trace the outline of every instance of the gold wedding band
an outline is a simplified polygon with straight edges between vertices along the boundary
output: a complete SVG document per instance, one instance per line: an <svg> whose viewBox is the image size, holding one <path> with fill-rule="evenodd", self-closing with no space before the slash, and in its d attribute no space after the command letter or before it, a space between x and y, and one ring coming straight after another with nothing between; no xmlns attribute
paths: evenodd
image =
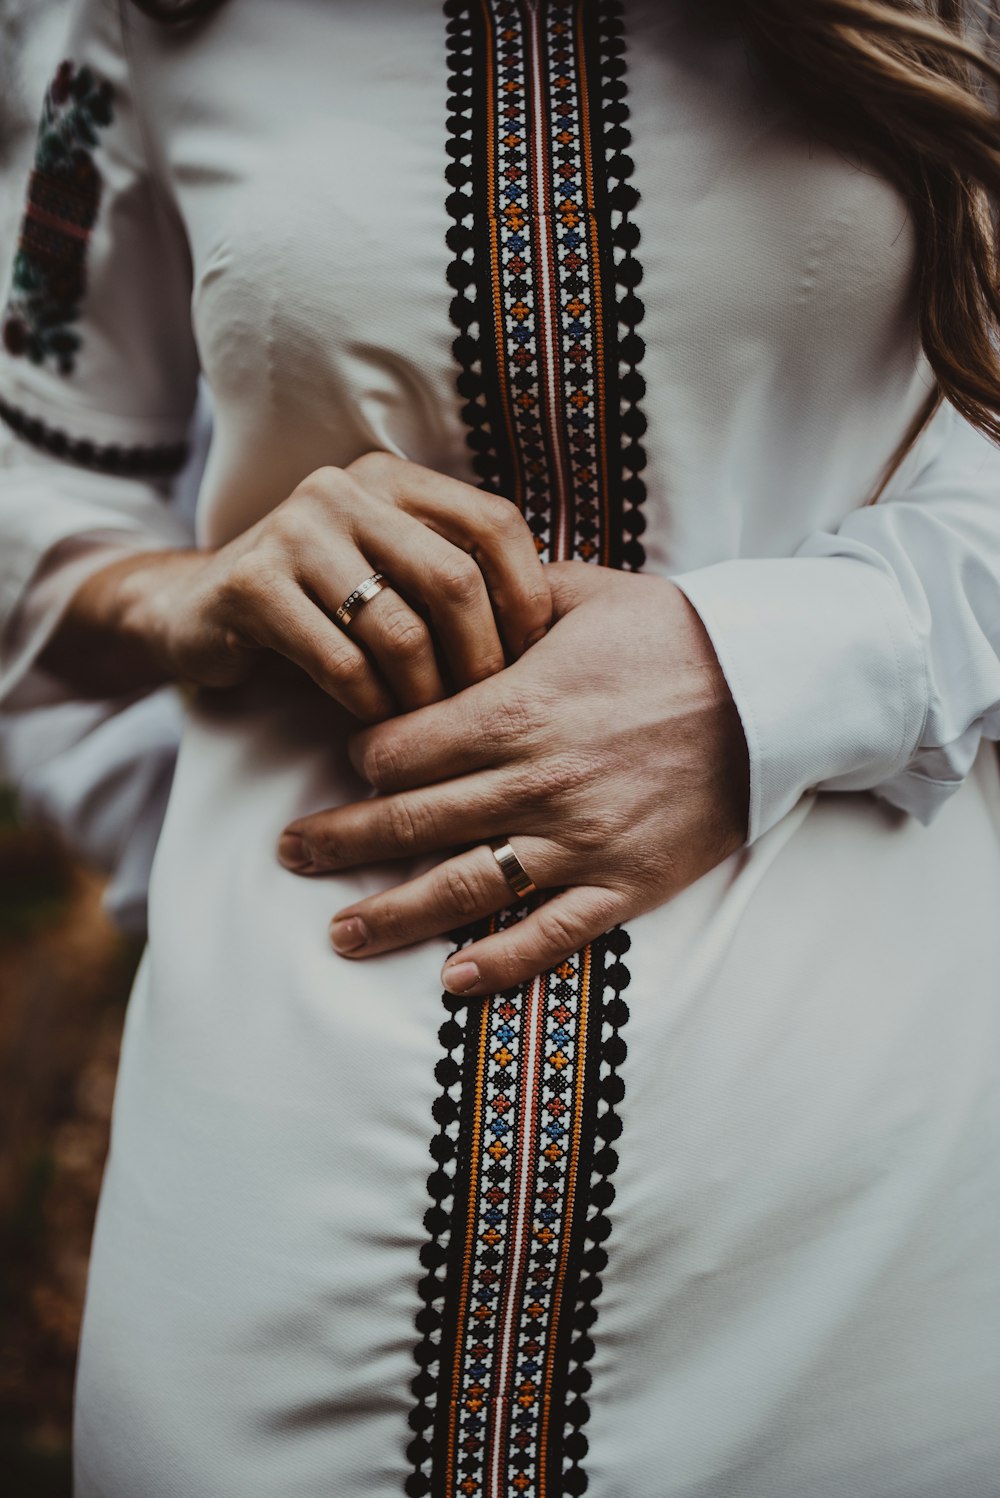
<svg viewBox="0 0 1000 1498"><path fill-rule="evenodd" d="M364 606L381 591L385 585L384 576L380 573L376 572L362 582L343 602L336 611L335 620L342 627L346 629Z"/></svg>
<svg viewBox="0 0 1000 1498"><path fill-rule="evenodd" d="M499 838L489 842L488 846L513 893L520 899L536 891L537 887L517 857L507 840Z"/></svg>

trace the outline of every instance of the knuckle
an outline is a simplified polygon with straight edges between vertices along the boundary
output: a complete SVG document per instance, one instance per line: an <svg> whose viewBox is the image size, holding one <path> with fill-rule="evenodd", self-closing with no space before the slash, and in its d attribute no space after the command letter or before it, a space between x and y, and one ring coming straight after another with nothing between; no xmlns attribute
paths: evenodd
<svg viewBox="0 0 1000 1498"><path fill-rule="evenodd" d="M352 480L348 471L331 466L325 466L315 471L302 482L290 498L275 513L275 520L280 523L284 535L296 542L315 537L315 527L318 521L352 513L357 506L360 490Z"/></svg>
<svg viewBox="0 0 1000 1498"><path fill-rule="evenodd" d="M483 516L486 526L499 541L509 541L520 535L526 528L526 521L515 504L499 496L487 495L483 497Z"/></svg>
<svg viewBox="0 0 1000 1498"><path fill-rule="evenodd" d="M496 978L496 988L509 987L526 980L544 970L550 961L549 956L542 953L539 942L543 940L536 926L533 940L515 939L495 958ZM550 959L556 962L560 960L558 956Z"/></svg>
<svg viewBox="0 0 1000 1498"><path fill-rule="evenodd" d="M276 512L269 522L266 539L271 546L277 546L283 554L293 562L309 547L310 539L315 535L315 517L302 505L294 501L289 501Z"/></svg>
<svg viewBox="0 0 1000 1498"><path fill-rule="evenodd" d="M591 927L596 927L601 932L607 932L617 924L621 917L621 904L614 894L609 892L598 898L593 898L591 908L588 914Z"/></svg>
<svg viewBox="0 0 1000 1498"><path fill-rule="evenodd" d="M592 767L584 757L573 755L547 757L543 762L532 766L531 774L524 787L525 798L532 803L546 803L562 799L577 790L591 779Z"/></svg>
<svg viewBox="0 0 1000 1498"><path fill-rule="evenodd" d="M560 956L571 953L581 945L582 939L580 927L570 914L557 905L543 906L539 912L538 925L539 934L545 945L558 950Z"/></svg>
<svg viewBox="0 0 1000 1498"><path fill-rule="evenodd" d="M468 678L469 684L475 684L496 675L504 669L505 662L502 651L498 644L492 649L486 642L482 642L479 655L475 662L470 665Z"/></svg>
<svg viewBox="0 0 1000 1498"><path fill-rule="evenodd" d="M446 867L442 874L444 903L449 912L454 911L463 917L472 917L480 913L483 907L483 893L479 882L469 870L463 868L459 865Z"/></svg>
<svg viewBox="0 0 1000 1498"><path fill-rule="evenodd" d="M536 579L522 581L521 606L532 622L538 620L547 624L552 618L552 602L551 593L543 576Z"/></svg>
<svg viewBox="0 0 1000 1498"><path fill-rule="evenodd" d="M344 470L332 465L325 465L310 473L301 481L285 504L280 506L276 514L281 516L282 512L290 513L302 507L303 503L327 499L338 491L344 479Z"/></svg>
<svg viewBox="0 0 1000 1498"><path fill-rule="evenodd" d="M219 596L223 604L238 608L249 603L253 604L266 597L269 591L269 575L256 551L248 551L233 561L220 585Z"/></svg>
<svg viewBox="0 0 1000 1498"><path fill-rule="evenodd" d="M387 802L384 814L388 836L394 846L405 852L417 849L421 843L424 819L409 800L398 799Z"/></svg>
<svg viewBox="0 0 1000 1498"><path fill-rule="evenodd" d="M377 790L397 783L403 768L403 758L390 739L381 740L377 739L365 746L361 761L361 772L365 780Z"/></svg>
<svg viewBox="0 0 1000 1498"><path fill-rule="evenodd" d="M615 845L622 830L609 815L597 812L573 819L572 841L579 856L606 855L608 848Z"/></svg>
<svg viewBox="0 0 1000 1498"><path fill-rule="evenodd" d="M373 450L359 456L348 465L347 472L361 484L379 485L390 480L402 460L383 450Z"/></svg>
<svg viewBox="0 0 1000 1498"><path fill-rule="evenodd" d="M423 655L429 647L429 634L418 616L402 608L387 612L381 623L381 635L386 646L396 655L405 660L413 661Z"/></svg>
<svg viewBox="0 0 1000 1498"><path fill-rule="evenodd" d="M322 495L326 495L338 488L343 482L345 470L337 465L323 465L307 477L306 483L316 492Z"/></svg>
<svg viewBox="0 0 1000 1498"><path fill-rule="evenodd" d="M367 683L369 676L368 664L360 653L329 651L326 668L331 678L343 687L358 688Z"/></svg>
<svg viewBox="0 0 1000 1498"><path fill-rule="evenodd" d="M492 704L484 715L481 732L486 739L494 739L502 743L518 742L535 737L541 726L541 715L536 701L523 692L512 692L505 695L499 702Z"/></svg>
<svg viewBox="0 0 1000 1498"><path fill-rule="evenodd" d="M435 572L435 583L438 589L451 599L461 604L469 604L477 600L483 585L482 575L474 560L465 553L456 551L452 555L438 565Z"/></svg>

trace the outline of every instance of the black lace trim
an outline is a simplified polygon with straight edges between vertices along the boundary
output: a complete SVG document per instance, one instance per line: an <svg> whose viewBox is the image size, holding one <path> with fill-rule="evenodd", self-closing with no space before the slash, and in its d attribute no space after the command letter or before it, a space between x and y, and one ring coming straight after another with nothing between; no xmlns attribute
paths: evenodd
<svg viewBox="0 0 1000 1498"><path fill-rule="evenodd" d="M573 556L634 571L643 567L644 435L639 240L626 97L622 4L608 0L445 0L449 85L447 123L450 309L466 438L481 485L520 504L543 556ZM499 1470L502 1491L561 1498L586 1491L589 1365L610 1235L625 1043L628 933L618 927L536 982L470 1005L445 994L429 1193L412 1391L409 1498L484 1498ZM543 136L547 175L535 176L528 63L530 50L545 91ZM525 917L526 905L459 937L459 946Z"/></svg>
<svg viewBox="0 0 1000 1498"><path fill-rule="evenodd" d="M0 398L0 419L24 441L58 458L85 468L115 476L153 478L165 478L174 475L183 467L188 455L187 443L132 446L99 443L72 437L60 429L52 427Z"/></svg>
<svg viewBox="0 0 1000 1498"><path fill-rule="evenodd" d="M420 1251L420 1263L425 1273L416 1286L422 1303L414 1322L421 1339L413 1351L418 1370L410 1385L415 1402L408 1418L413 1435L405 1453L413 1469L403 1488L409 1498L422 1498L432 1492L433 1432L439 1398L447 1377L443 1362L442 1334L444 1301L448 1291L447 1269L451 1242L452 1215L463 1180L468 1184L468 1162L459 1160L459 1146L466 1141L470 1127L471 1096L462 1086L467 1045L467 1020L471 1013L467 1003L445 992L442 1003L450 1015L438 1032L444 1054L435 1067L435 1078L442 1089L431 1110L438 1129L428 1148L436 1166L426 1180L431 1204L423 1218L428 1237ZM456 1138L456 1128L464 1118L464 1125Z"/></svg>
<svg viewBox="0 0 1000 1498"><path fill-rule="evenodd" d="M637 291L644 274L638 255L640 231L632 216L640 197L631 180L635 164L627 152L630 142L622 0L585 0L579 8L586 39L591 80L590 127L592 140L603 142L603 159L595 160L593 184L603 285L616 288L613 317L606 303L603 327L603 365L606 377L610 501L604 561L609 565L638 572L646 562L643 545L646 453L642 440L648 425L641 406L647 387L640 369L646 346L639 331L646 309ZM446 278L454 293L448 312L457 332L451 348L459 368L457 385L473 468L484 489L511 498L517 497L525 459L505 429L491 271L490 223L493 213L481 157L487 133L487 97L481 74L487 24L482 5L465 0L445 0L448 72L446 167L448 227L446 242L452 254ZM541 544L547 539L527 513Z"/></svg>
<svg viewBox="0 0 1000 1498"><path fill-rule="evenodd" d="M621 1032L630 1015L623 994L631 979L623 960L631 942L626 930L617 927L592 945L592 987L598 997L588 1023L589 1076L583 1090L584 1112L577 1122L578 1159L574 1185L579 1198L560 1291L566 1312L560 1319L552 1361L557 1373L545 1392L550 1402L550 1436L546 1451L538 1453L546 1467L546 1492L556 1498L585 1492L590 1375L587 1366L595 1351L593 1336L611 1232L610 1210L615 1198L613 1179L620 1160L615 1146L623 1129L617 1109L625 1090L620 1071L628 1050ZM434 1070L441 1091L432 1109L437 1131L428 1150L436 1165L426 1181L431 1202L423 1221L428 1237L419 1255L424 1274L417 1285L421 1304L415 1323L421 1339L413 1354L418 1370L410 1386L416 1402L408 1418L413 1434L406 1453L413 1468L403 1488L409 1498L445 1498L449 1414L460 1394L454 1379L457 1301L471 1237L484 1226L480 1215L471 1216L472 1231L462 1231L462 1210L470 1198L477 1096L472 1081L488 1020L488 1007L445 994L442 999L449 1016L438 1032L444 1054ZM523 1002L523 989L497 998ZM487 926L466 934L466 942L483 937ZM456 1467L451 1488L457 1493L460 1473Z"/></svg>
<svg viewBox="0 0 1000 1498"><path fill-rule="evenodd" d="M450 317L458 332L451 349L460 368L456 390L466 400L460 412L466 425L466 442L474 454L472 466L485 489L510 496L514 490L512 457L494 426L501 406L494 348L492 367L484 361L484 339L492 324L488 271L490 248L487 227L491 211L486 192L485 176L476 157L477 146L486 136L486 100L482 77L477 80L474 64L473 39L478 43L475 54L482 57L485 26L479 7L464 0L445 0L449 84L446 151L450 159L444 176L452 190L444 204L452 221L445 240L453 255L446 277L455 294L450 305Z"/></svg>
<svg viewBox="0 0 1000 1498"><path fill-rule="evenodd" d="M632 979L623 959L632 943L625 929L618 927L594 944L595 991L602 994L597 1032L598 1062L592 1082L587 1086L588 1110L583 1122L578 1179L584 1188L585 1212L579 1215L569 1256L563 1300L571 1310L561 1321L556 1364L561 1371L551 1390L553 1439L549 1457L546 1491L554 1497L584 1493L588 1484L583 1464L590 1447L584 1430L591 1416L587 1394L593 1381L587 1366L596 1351L593 1336L602 1288L601 1277L610 1262L606 1245L613 1229L608 1213L616 1197L613 1181L620 1160L615 1145L623 1130L617 1107L626 1092L620 1069L627 1056L627 1045L620 1032L629 1019L629 1007L621 995Z"/></svg>
<svg viewBox="0 0 1000 1498"><path fill-rule="evenodd" d="M641 232L631 216L639 201L639 192L631 182L635 164L627 152L632 140L627 92L623 8L621 0L608 0L584 10L600 86L590 93L593 139L604 138L604 173L594 173L595 204L598 222L609 227L599 238L606 269L606 285L616 285L617 328L607 319L605 363L617 383L608 389L608 407L618 409L620 441L608 445L614 467L612 481L621 505L617 518L621 533L611 538L610 564L626 570L640 571L646 561L641 539L646 527L644 518L646 452L641 440L648 426L640 404L646 393L646 382L639 369L646 347L638 329L645 316L645 305L636 292L644 277L638 254Z"/></svg>

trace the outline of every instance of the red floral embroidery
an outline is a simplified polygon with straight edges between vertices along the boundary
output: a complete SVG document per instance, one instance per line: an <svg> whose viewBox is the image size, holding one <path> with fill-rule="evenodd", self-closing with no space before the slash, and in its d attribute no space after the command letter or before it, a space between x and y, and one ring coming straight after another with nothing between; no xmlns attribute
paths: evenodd
<svg viewBox="0 0 1000 1498"><path fill-rule="evenodd" d="M41 364L51 359L62 374L72 373L81 340L75 324L86 287L86 256L89 239L100 205L102 178L93 158L100 130L110 125L113 115L111 85L98 80L89 68L63 61L46 93L8 302L4 311L3 342L8 354Z"/></svg>

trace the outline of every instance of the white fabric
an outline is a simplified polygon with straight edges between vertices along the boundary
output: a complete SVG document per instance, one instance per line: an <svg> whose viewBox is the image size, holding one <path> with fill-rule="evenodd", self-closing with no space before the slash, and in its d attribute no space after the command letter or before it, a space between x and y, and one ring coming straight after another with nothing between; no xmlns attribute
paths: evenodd
<svg viewBox="0 0 1000 1498"><path fill-rule="evenodd" d="M835 531L816 532L797 547L792 558L725 561L677 579L709 630L739 707L750 750L752 794L749 841L776 823L811 784L829 790L876 788L885 799L928 823L967 776L983 736L1000 739L1000 616L996 610L1000 560L1000 451L946 405L917 449L928 460L914 473L911 464L879 504L854 511Z"/></svg>
<svg viewBox="0 0 1000 1498"><path fill-rule="evenodd" d="M16 790L23 814L50 827L80 856L108 877L101 902L112 919L131 936L145 935L149 876L166 806L184 718L181 697L169 687L136 700L78 703L65 700L59 684L37 669L8 673L5 710L0 713L0 775ZM68 596L94 570L130 550L157 543L192 545L194 512L211 429L210 403L203 392L191 433L191 455L170 490L168 518L156 511L157 533L116 531L78 535L50 547L7 622L8 656L15 663L28 666L64 609ZM0 426L0 460L15 466L39 461L37 454L21 453L11 434Z"/></svg>
<svg viewBox="0 0 1000 1498"><path fill-rule="evenodd" d="M704 618L732 683L751 747L752 843L680 897L633 924L622 1160L590 1391L590 1493L605 1498L990 1498L1000 1470L1000 1120L997 1109L1000 781L984 734L997 736L1000 569L995 458L950 411L938 417L877 507L863 508L929 388L913 327L911 227L895 191L805 134L749 67L738 43L691 27L680 5L629 2L629 84L644 271L648 570L677 578ZM399 876L397 868L304 882L277 867L273 844L289 817L363 794L346 761L346 719L308 689L279 700L250 691L201 698L186 728L150 893L150 947L130 1009L111 1154L95 1244L78 1393L78 1498L397 1495L403 1482L444 941L358 966L331 955L325 924L338 905ZM193 397L193 347L213 395L216 430L196 517L200 540L217 545L268 511L311 469L381 447L470 480L448 323L444 20L437 0L229 1L206 25L166 34L115 0L79 0L68 52L113 78L119 98L77 376L68 381L5 361L0 394L80 436L140 442L182 429ZM2 475L3 607L13 618L54 541L126 527L146 535L160 490L24 458ZM130 285L126 344L115 347L120 286ZM31 652L6 662L23 691Z"/></svg>
<svg viewBox="0 0 1000 1498"><path fill-rule="evenodd" d="M149 875L164 816L184 720L183 704L174 690L166 689L127 703L60 703L40 706L0 718L0 765L6 782L17 790L21 814L55 829L77 854L109 877L102 899L107 912L123 931L136 936L145 935Z"/></svg>

